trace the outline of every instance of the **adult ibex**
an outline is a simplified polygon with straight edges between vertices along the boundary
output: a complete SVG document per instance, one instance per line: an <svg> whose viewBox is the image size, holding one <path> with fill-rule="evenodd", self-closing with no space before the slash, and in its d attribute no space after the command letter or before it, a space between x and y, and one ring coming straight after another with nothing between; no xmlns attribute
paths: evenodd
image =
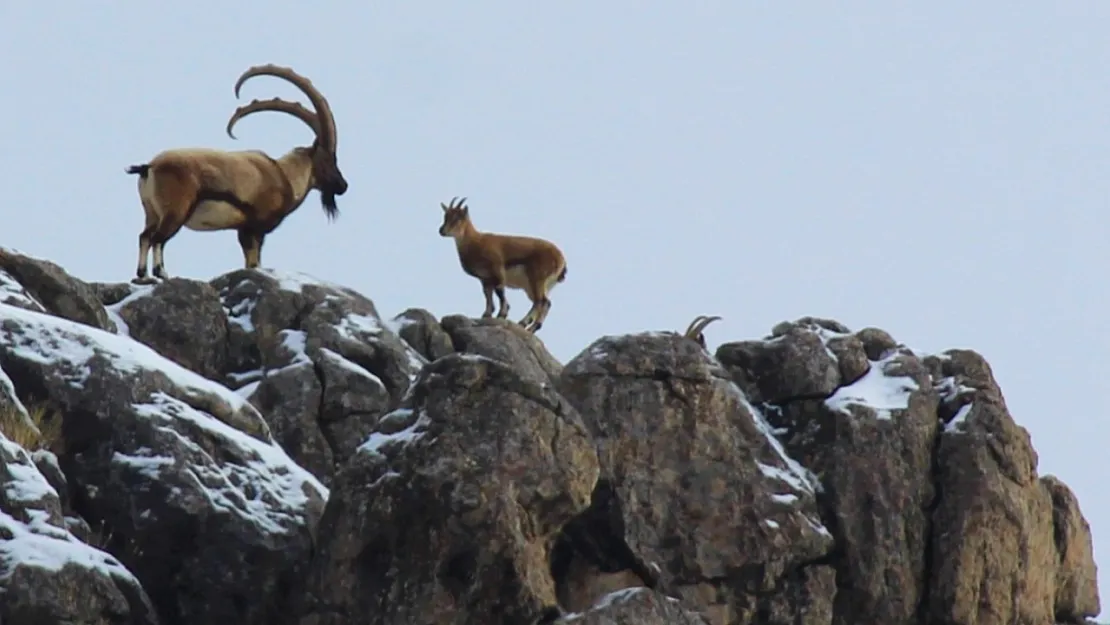
<svg viewBox="0 0 1110 625"><path fill-rule="evenodd" d="M248 68L235 83L235 94L238 99L241 86L253 76L270 75L285 79L303 91L312 103L315 114L298 103L279 99L255 100L235 110L225 130L233 140L232 127L243 117L259 111L275 111L289 114L305 122L315 132L315 139L309 147L296 147L275 160L260 150L227 151L205 148L172 149L161 152L147 163L126 168L127 174L139 174L138 189L145 215L145 226L139 237L139 260L134 283L154 282L147 275L147 256L152 247L154 259L153 276L167 279L163 258L164 246L183 226L195 231L237 230L246 269L259 267L263 239L302 204L311 189L319 190L323 208L330 221L337 216L336 197L347 192L348 184L338 167L336 126L329 104L309 80L286 67L269 64Z"/></svg>

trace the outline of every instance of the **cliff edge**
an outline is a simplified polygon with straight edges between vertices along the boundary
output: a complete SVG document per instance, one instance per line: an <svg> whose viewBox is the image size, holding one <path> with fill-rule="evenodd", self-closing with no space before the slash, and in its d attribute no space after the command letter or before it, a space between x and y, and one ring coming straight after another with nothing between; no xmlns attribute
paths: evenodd
<svg viewBox="0 0 1110 625"><path fill-rule="evenodd" d="M56 623L198 625L499 624L782 625L1083 623L1101 611L1090 532L1074 493L1056 477L1039 475L1029 434L1013 420L987 362L972 350L918 353L876 327L852 331L831 319L807 318L781 323L765 338L723 343L710 354L694 341L667 331L600 337L563 365L536 338L510 323L410 309L386 319L369 299L348 288L290 272L239 269L206 282L174 279L155 285L85 283L51 262L0 249L0 624Z"/></svg>

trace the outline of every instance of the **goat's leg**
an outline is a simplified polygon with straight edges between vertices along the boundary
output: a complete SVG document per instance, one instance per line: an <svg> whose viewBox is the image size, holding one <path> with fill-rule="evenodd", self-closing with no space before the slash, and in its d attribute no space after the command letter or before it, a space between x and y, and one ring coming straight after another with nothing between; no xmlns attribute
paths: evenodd
<svg viewBox="0 0 1110 625"><path fill-rule="evenodd" d="M538 303L539 311L536 316L536 318L529 330L534 333L541 329L551 307L551 300L545 295L542 300Z"/></svg>
<svg viewBox="0 0 1110 625"><path fill-rule="evenodd" d="M499 300L499 311L497 315L498 319L504 319L508 317L509 309L510 307L506 297L505 286L503 283L495 286L495 292Z"/></svg>
<svg viewBox="0 0 1110 625"><path fill-rule="evenodd" d="M156 233L152 239L153 257L153 276L158 279L165 280L169 279L169 276L165 269L164 262L164 247L168 238L160 235Z"/></svg>
<svg viewBox="0 0 1110 625"><path fill-rule="evenodd" d="M153 276L164 280L169 279L164 263L164 245L180 231L196 206L198 182L186 172L171 169L158 178L155 197L151 201L161 209L158 223L151 238L154 258Z"/></svg>
<svg viewBox="0 0 1110 625"><path fill-rule="evenodd" d="M534 333L541 329L547 317L552 305L549 295L555 284L557 284L557 279L550 277L540 278L532 281L529 291L530 296L534 300L535 313L529 330Z"/></svg>
<svg viewBox="0 0 1110 625"><path fill-rule="evenodd" d="M153 251L153 275L157 278L164 280L170 279L165 269L164 258L164 250L165 244L177 234L183 225L183 220L172 218L173 212L163 216L151 239Z"/></svg>
<svg viewBox="0 0 1110 625"><path fill-rule="evenodd" d="M482 317L484 319L492 317L494 308L493 301L493 294L495 289L494 282L489 280L483 280L482 283L483 292L485 300L485 308Z"/></svg>
<svg viewBox="0 0 1110 625"><path fill-rule="evenodd" d="M265 235L260 232L244 228L238 231L238 238L244 257L244 265L246 269L257 269L260 265L261 251Z"/></svg>
<svg viewBox="0 0 1110 625"><path fill-rule="evenodd" d="M499 302L499 309L496 318L505 319L508 315L510 309L505 293L506 283L506 276L503 268L499 269L495 269L489 282L494 291L497 295Z"/></svg>
<svg viewBox="0 0 1110 625"><path fill-rule="evenodd" d="M538 310L538 300L532 299L532 305L526 314L518 323L527 330L531 330L531 327L535 320Z"/></svg>
<svg viewBox="0 0 1110 625"><path fill-rule="evenodd" d="M150 251L152 238L159 220L158 216L153 212L145 201L143 202L144 216L144 227L139 236L139 248L135 278L131 281L136 284L147 284L152 281L148 276L148 259Z"/></svg>
<svg viewBox="0 0 1110 625"><path fill-rule="evenodd" d="M529 330L534 321L539 310L539 304L542 299L543 295L542 285L537 283L534 279L530 279L526 286L525 291L532 304L529 310L526 314L518 323L527 330Z"/></svg>

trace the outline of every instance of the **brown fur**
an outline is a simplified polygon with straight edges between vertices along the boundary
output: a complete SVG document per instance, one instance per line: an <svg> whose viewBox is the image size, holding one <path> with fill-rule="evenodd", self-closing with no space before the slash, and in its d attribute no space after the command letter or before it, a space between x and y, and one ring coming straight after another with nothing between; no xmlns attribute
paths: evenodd
<svg viewBox="0 0 1110 625"><path fill-rule="evenodd" d="M144 228L139 238L139 261L134 282L147 282L147 255L152 247L154 252L154 276L166 279L163 256L164 245L184 227L196 231L237 230L246 268L260 266L263 239L299 207L312 189L319 189L327 217L334 218L337 212L333 198L346 192L347 184L337 166L335 153L324 146L335 146L334 121L322 96L304 79L287 68L268 65L249 68L236 84L236 93L244 80L252 76L266 74L282 77L301 87L326 115L325 120L297 104L275 98L264 101L256 100L236 110L227 124L227 133L232 136L232 128L239 119L256 112L268 110L288 113L304 121L316 134L317 140L309 147L295 147L277 160L258 150L228 151L205 148L174 149L161 152L148 163L129 167L126 172L139 175L138 189L145 216Z"/></svg>
<svg viewBox="0 0 1110 625"><path fill-rule="evenodd" d="M565 280L567 271L565 257L557 246L549 241L533 237L490 233L477 230L470 219L465 199L457 203L453 199L451 206L440 204L444 211L444 220L439 231L441 236L455 238L459 259L464 271L482 282L486 305L482 318L493 317L493 293L497 294L500 305L497 318L507 318L510 307L505 296L505 287L524 290L533 305L519 323L533 333L541 328L551 307L549 295L555 285Z"/></svg>

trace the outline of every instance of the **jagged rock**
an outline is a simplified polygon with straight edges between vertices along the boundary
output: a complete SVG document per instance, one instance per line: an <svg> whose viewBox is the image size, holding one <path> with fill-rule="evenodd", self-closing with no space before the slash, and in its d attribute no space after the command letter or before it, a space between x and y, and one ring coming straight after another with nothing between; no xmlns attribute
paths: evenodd
<svg viewBox="0 0 1110 625"><path fill-rule="evenodd" d="M556 607L555 587L548 567L550 543L563 525L587 506L598 475L597 457L577 413L560 396L502 363L480 356L454 353L427 365L404 405L385 419L336 478L326 513L318 530L319 542L308 580L301 625L340 625L410 623L505 624L531 623Z"/></svg>
<svg viewBox="0 0 1110 625"><path fill-rule="evenodd" d="M290 460L273 441L264 420L247 401L215 383L181 367L135 341L55 317L8 307L0 320L0 365L22 398L48 398L63 417L60 465L67 478L74 511L106 532L106 548L139 579L164 622L199 625L215 622L268 623L283 611L281 589L297 576L309 553L312 529L321 512L328 490Z"/></svg>
<svg viewBox="0 0 1110 625"><path fill-rule="evenodd" d="M629 569L646 584L675 594L713 617L713 623L746 622L756 614L757 595L774 591L789 571L827 555L833 540L819 518L813 477L785 454L764 420L722 368L693 341L672 334L650 333L600 339L566 365L558 388L578 410L596 440L602 469L601 481L589 512L567 527L568 545L609 573ZM598 597L586 595L580 599L590 605Z"/></svg>
<svg viewBox="0 0 1110 625"><path fill-rule="evenodd" d="M4 248L0 248L0 296L4 304L12 303L26 309L34 310L36 305L47 313L104 330L113 331L113 325L92 288L87 284L69 275L64 269L52 262L35 258Z"/></svg>
<svg viewBox="0 0 1110 625"><path fill-rule="evenodd" d="M228 325L217 290L206 283L177 278L162 282L155 286L135 286L132 292L144 295L130 299L118 308L118 315L123 321L130 337L149 346L163 356L205 377L219 381L226 370Z"/></svg>
<svg viewBox="0 0 1110 625"><path fill-rule="evenodd" d="M826 345L827 337L834 336L834 331L815 324L812 331L805 325L777 327L772 337L766 340L725 343L718 347L715 356L733 372L737 382L753 402L776 402L793 399L829 396L843 381L836 355Z"/></svg>
<svg viewBox="0 0 1110 625"><path fill-rule="evenodd" d="M550 355L537 336L524 330L519 324L506 319L488 318L473 319L462 315L447 315L441 321L441 326L450 337L455 351L480 355L505 363L522 375L542 384L553 384L561 373L562 365Z"/></svg>
<svg viewBox="0 0 1110 625"><path fill-rule="evenodd" d="M237 390L262 412L281 446L299 463L327 484L335 470L365 438L379 418L398 404L425 360L382 322L373 303L352 290L299 274L257 270L235 270L207 283L175 278L154 286L96 285L109 311L133 337L173 360Z"/></svg>
<svg viewBox="0 0 1110 625"><path fill-rule="evenodd" d="M625 588L605 595L594 605L584 612L568 614L553 622L558 624L591 625L710 625L700 615L683 607L678 600L644 588Z"/></svg>
<svg viewBox="0 0 1110 625"><path fill-rule="evenodd" d="M929 533L929 510L935 496L931 475L934 443L937 431L937 397L925 366L911 351L897 348L892 341L877 350L874 332L851 334L834 322L805 318L780 325L762 348L747 340L744 352L729 343L717 349L718 358L741 380L791 380L789 387L780 384L758 391L765 399L764 410L790 455L821 478L824 517L837 542L835 609L834 622L846 624L864 622L913 623L926 586ZM767 362L735 357L746 352L792 355L783 356L795 364L775 373L760 368ZM861 363L868 363L864 374L858 375Z"/></svg>
<svg viewBox="0 0 1110 625"><path fill-rule="evenodd" d="M10 305L31 311L49 314L45 307L41 304L12 276L0 268L0 304ZM4 250L0 247L0 254L5 254Z"/></svg>
<svg viewBox="0 0 1110 625"><path fill-rule="evenodd" d="M1075 622L1098 613L1097 591L1093 591L1094 563L1084 555L1065 553L1068 548L1082 545L1082 528L1069 524L1068 496L1036 477L1037 456L1027 432L1012 420L988 363L970 350L952 350L929 360L946 405L959 406L947 421L937 452L939 500L934 512L933 573L930 585L930 616L940 621L978 624Z"/></svg>
<svg viewBox="0 0 1110 625"><path fill-rule="evenodd" d="M392 321L396 328L397 334L419 353L429 362L455 352L454 346L451 338L432 314L424 309L410 308L395 316Z"/></svg>
<svg viewBox="0 0 1110 625"><path fill-rule="evenodd" d="M833 566L818 564L812 564L793 570L779 592L766 596L760 597L755 621L764 625L822 625L835 621L835 598L837 590L837 573Z"/></svg>
<svg viewBox="0 0 1110 625"><path fill-rule="evenodd" d="M118 623L158 625L159 620L145 591L136 577L114 557L81 541L66 529L60 500L56 491L39 471L27 452L0 433L0 623L22 624L43 623L83 623L106 625Z"/></svg>
<svg viewBox="0 0 1110 625"><path fill-rule="evenodd" d="M1057 554L1055 610L1057 620L1076 622L1084 621L1084 617L1099 614L1101 609L1097 581L1097 567L1093 558L1093 545L1089 524L1080 512L1078 501L1072 490L1055 476L1043 476L1040 481L1049 493L1053 503L1053 521L1055 544Z"/></svg>

